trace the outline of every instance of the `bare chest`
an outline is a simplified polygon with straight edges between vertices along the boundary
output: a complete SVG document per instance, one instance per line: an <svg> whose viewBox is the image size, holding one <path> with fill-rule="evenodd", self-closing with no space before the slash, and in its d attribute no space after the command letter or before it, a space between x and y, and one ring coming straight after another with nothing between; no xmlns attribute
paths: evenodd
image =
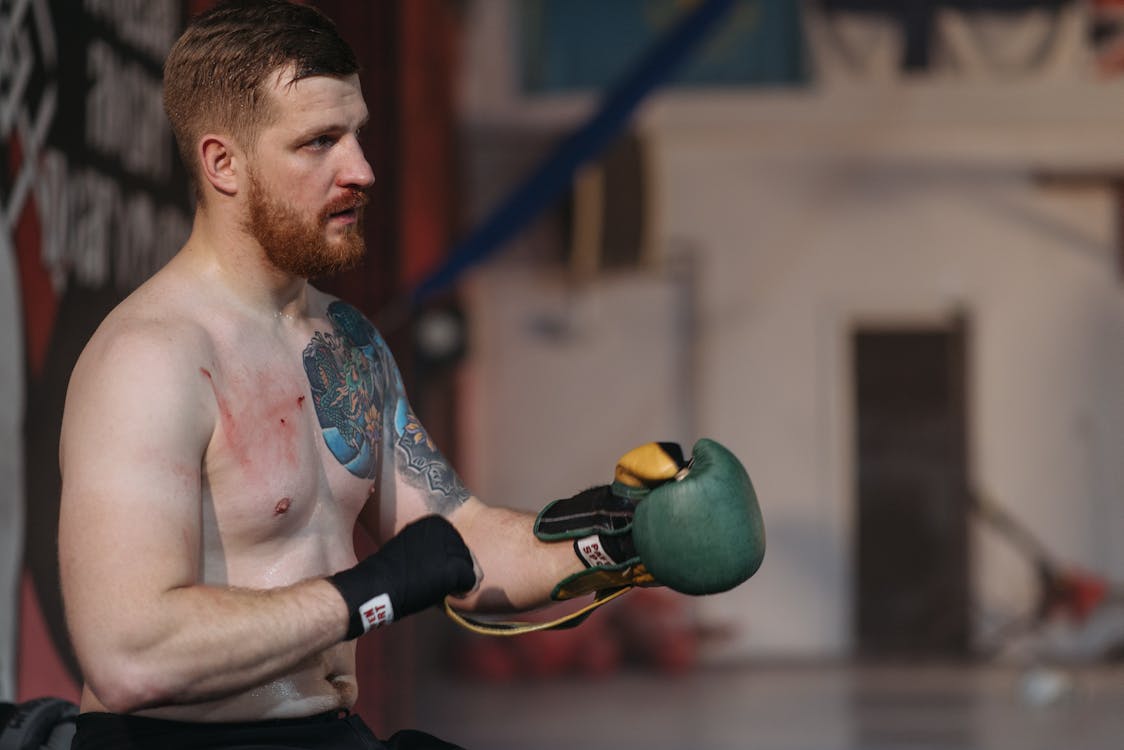
<svg viewBox="0 0 1124 750"><path fill-rule="evenodd" d="M203 464L204 564L213 571L208 577L239 585L279 585L341 568L353 562L352 533L358 515L375 490L381 461L382 395L369 353L343 345L330 334L315 334L302 348L277 348L268 355L248 345L226 353L220 348L212 367L200 367L200 375L214 394L216 424Z"/></svg>

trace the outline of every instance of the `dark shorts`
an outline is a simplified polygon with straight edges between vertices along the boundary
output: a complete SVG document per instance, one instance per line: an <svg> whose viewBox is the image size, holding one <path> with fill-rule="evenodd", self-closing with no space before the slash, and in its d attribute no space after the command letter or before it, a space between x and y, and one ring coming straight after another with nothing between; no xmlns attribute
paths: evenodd
<svg viewBox="0 0 1124 750"><path fill-rule="evenodd" d="M332 712L299 719L285 719L231 723L202 723L174 721L108 713L89 712L78 715L76 722L77 729L72 750L303 750L311 749L372 750L464 750L456 746L420 732L403 730L385 741L378 740L358 715Z"/></svg>

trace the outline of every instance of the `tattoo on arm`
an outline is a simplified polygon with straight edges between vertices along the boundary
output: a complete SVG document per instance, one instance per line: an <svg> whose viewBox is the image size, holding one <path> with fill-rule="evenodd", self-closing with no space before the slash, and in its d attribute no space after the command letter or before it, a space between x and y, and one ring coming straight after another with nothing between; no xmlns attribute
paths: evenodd
<svg viewBox="0 0 1124 750"><path fill-rule="evenodd" d="M398 469L410 484L425 492L429 510L446 515L465 502L470 494L454 470L435 446L410 408L400 391L395 417L396 455Z"/></svg>
<svg viewBox="0 0 1124 750"><path fill-rule="evenodd" d="M384 443L384 431L390 429L395 456L395 469L411 485L424 492L429 511L445 515L464 503L470 495L454 470L438 450L409 406L398 369L393 363L385 343L372 324L353 306L337 301L329 305L327 315L333 326L332 332L316 332L303 353L303 361L324 440L335 458L354 475L369 479L375 478L379 468L379 452Z"/></svg>

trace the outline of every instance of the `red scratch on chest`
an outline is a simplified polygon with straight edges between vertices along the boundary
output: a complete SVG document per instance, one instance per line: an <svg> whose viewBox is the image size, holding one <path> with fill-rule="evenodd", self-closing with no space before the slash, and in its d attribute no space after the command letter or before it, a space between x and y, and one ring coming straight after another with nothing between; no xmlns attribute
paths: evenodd
<svg viewBox="0 0 1124 750"><path fill-rule="evenodd" d="M287 398L279 397L277 383L264 374L257 377L236 379L219 383L206 368L200 367L200 373L209 380L216 400L221 426L232 456L245 471L256 467L298 466L299 460L295 425L292 419L292 402ZM269 424L279 425L280 432L266 433ZM304 396L297 399L299 409Z"/></svg>
<svg viewBox="0 0 1124 750"><path fill-rule="evenodd" d="M223 428L227 434L232 446L239 444L237 427L228 403L221 395L210 371L200 366L200 372L209 380L218 407ZM244 466L248 466L251 462L248 456L244 451L238 451L238 461Z"/></svg>

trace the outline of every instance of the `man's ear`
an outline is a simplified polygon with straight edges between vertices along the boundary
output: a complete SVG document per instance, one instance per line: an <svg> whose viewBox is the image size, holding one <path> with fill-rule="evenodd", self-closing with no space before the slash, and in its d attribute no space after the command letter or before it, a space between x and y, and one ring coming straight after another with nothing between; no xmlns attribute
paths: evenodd
<svg viewBox="0 0 1124 750"><path fill-rule="evenodd" d="M212 134L206 134L201 137L199 144L199 151L201 159L201 172L204 180L220 193L232 196L238 192L240 172L242 163L241 153L229 137Z"/></svg>

